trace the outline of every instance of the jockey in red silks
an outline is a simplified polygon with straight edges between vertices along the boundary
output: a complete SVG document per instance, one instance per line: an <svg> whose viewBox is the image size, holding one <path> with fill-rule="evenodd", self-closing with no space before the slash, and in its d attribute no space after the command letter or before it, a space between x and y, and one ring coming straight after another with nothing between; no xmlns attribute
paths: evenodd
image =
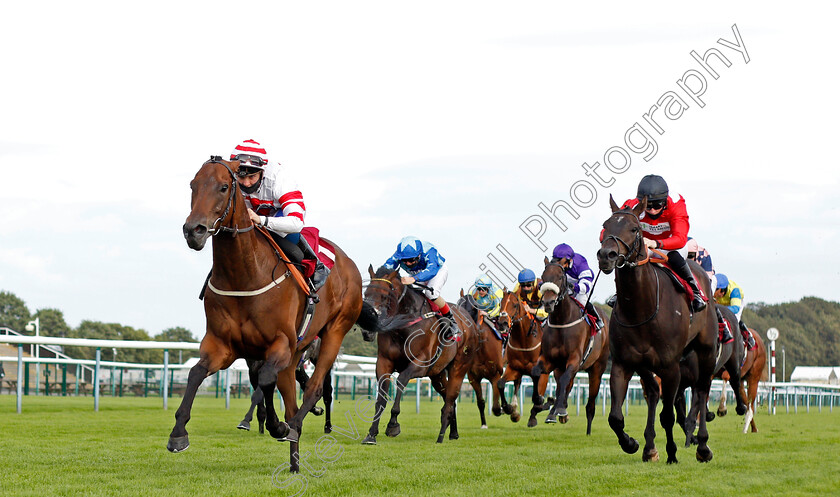
<svg viewBox="0 0 840 497"><path fill-rule="evenodd" d="M626 201L621 208L633 208L647 197L647 205L645 211L638 217L644 234L644 243L647 248L659 249L667 253L668 263L675 273L688 282L693 291L692 308L695 312L702 311L706 306L699 288L685 259L688 251L686 247L689 225L689 220L684 199L681 195L676 203L669 195L668 185L662 177L657 175L647 175L640 181L637 191L637 197Z"/></svg>
<svg viewBox="0 0 840 497"><path fill-rule="evenodd" d="M304 237L299 234L304 227L305 206L303 196L289 170L277 162L269 160L266 150L259 142L249 139L238 144L230 154L230 161L237 160L241 163L236 176L243 192L250 218L254 223L265 227L287 256L300 259L308 259L314 261L315 269L311 282L316 292L325 282L330 271L319 259Z"/></svg>

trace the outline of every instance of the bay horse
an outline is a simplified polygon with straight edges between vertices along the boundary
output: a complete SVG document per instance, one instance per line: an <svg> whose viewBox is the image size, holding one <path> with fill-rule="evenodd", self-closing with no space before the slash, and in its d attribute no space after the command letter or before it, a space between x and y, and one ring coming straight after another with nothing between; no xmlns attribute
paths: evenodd
<svg viewBox="0 0 840 497"><path fill-rule="evenodd" d="M461 288L459 303L459 307L465 311L476 325L476 332L478 339L478 345L475 358L467 375L470 384L475 392L477 405L480 415L482 429L488 429L485 414L485 400L481 385L481 379L487 379L491 385L493 401L492 412L497 416L501 415L500 399L498 387L498 381L501 377L504 370L504 353L502 340L495 337L493 331L485 318L479 312L471 295L466 296Z"/></svg>
<svg viewBox="0 0 840 497"><path fill-rule="evenodd" d="M529 313L525 304L516 293L510 292L505 289L500 306L501 311L498 320L500 332L509 332L509 339L505 352L507 363L504 373L497 386L503 411L508 414L513 422L518 422L520 418L517 399L522 377L531 375L533 369L540 357L540 350L543 338L543 329L539 322ZM536 414L549 409L555 400L551 398L544 402L541 396L545 394L548 382L548 374L543 374L534 384L534 391L538 394L531 397L538 401L532 406L528 423L528 428L537 426ZM505 397L505 384L510 381L514 381L514 391L512 403L508 403Z"/></svg>
<svg viewBox="0 0 840 497"><path fill-rule="evenodd" d="M378 350L376 363L377 395L374 418L366 437L362 440L362 444L375 445L379 429L380 418L386 406L392 373L397 372L396 392L386 433L390 437L396 437L401 432L398 419L402 394L409 381L414 378L429 377L433 387L444 399L444 405L441 410L441 429L436 443L442 443L448 427L450 440L458 439L456 411L456 400L459 395L464 378L471 367L477 351L478 343L475 323L469 324L470 318L451 303L452 313L462 333L460 341L444 339L445 327L449 326L444 319L438 319L423 293L408 285L403 284L399 275L399 268L392 270L381 266L376 272L369 266L370 281L364 292L364 300L377 314L375 332L369 327L363 330L363 338L370 342L376 337Z"/></svg>
<svg viewBox="0 0 840 497"><path fill-rule="evenodd" d="M592 349L587 352L590 341L590 326L585 317L585 312L572 298L567 292L568 284L566 274L562 265L544 258L545 267L542 276L542 299L543 307L549 315L545 324L540 356L531 374L532 378L536 383L538 375L554 371L557 384L556 400L545 422L556 423L558 418L561 423L568 422L568 397L575 380L576 375L580 370L587 371L589 378L589 392L585 410L587 419L587 435L591 435L591 427L595 412L596 402L602 378L609 360L609 327L606 323L606 318L600 310L596 309L604 326L592 341Z"/></svg>
<svg viewBox="0 0 840 497"><path fill-rule="evenodd" d="M260 435L264 433L264 425L266 417L263 391L259 388L258 377L259 371L262 366L262 361L246 360L249 368L249 379L253 388L251 399L251 404L242 421L237 425L237 429L250 431L250 423L253 418L253 413L256 408ZM306 390L306 386L310 378L304 368L305 361L310 361L313 365L317 365L317 357L320 351L320 339L316 338L304 353L295 372L295 378L302 392ZM332 391L332 380L330 371L325 375L323 389L323 397L325 408L315 406L309 411L318 417L326 413L324 431L330 434L332 430L331 419Z"/></svg>
<svg viewBox="0 0 840 497"><path fill-rule="evenodd" d="M740 369L741 379L739 383L740 396L745 399L748 407L743 432L747 434L748 428L754 433L758 432L754 419L754 415L756 411L756 401L759 381L768 381L767 354L764 343L760 335L756 330L748 328L756 342L756 348L752 350L746 350L745 359ZM717 412L719 416L725 416L727 412L726 405L726 396L723 392ZM728 374L725 370L720 376L724 381L728 381ZM747 382L747 391L744 393L743 380Z"/></svg>
<svg viewBox="0 0 840 497"><path fill-rule="evenodd" d="M654 374L661 378L661 398L664 404L659 419L666 433L667 464L676 463L677 447L673 437L675 417L674 403L680 382L680 358L692 350L698 355L698 378L693 387L697 393L700 406L697 461L709 462L714 456L707 443L709 436L706 425L706 405L715 364L715 345L717 341L717 321L712 304L698 312L692 312L688 301L673 285L663 269L649 262L639 218L647 206L646 198L633 208L619 208L610 195L611 216L604 222L600 248L597 253L600 269L607 274L615 270L617 299L609 323L612 364L610 381L611 407L608 419L610 426L617 435L620 447L628 454L638 452L639 443L625 432L622 408L633 372L638 372L647 397L648 412L642 461L654 461L660 458L655 446L655 415L660 393ZM706 295L711 295L709 279L699 265L692 261L687 262Z"/></svg>
<svg viewBox="0 0 840 497"><path fill-rule="evenodd" d="M681 375L681 381L675 402L677 422L682 426L686 436L686 448L697 441L693 434L699 409L699 399L696 391L692 388L691 406L688 413L686 413L685 402L685 389L696 383L699 374L696 353L692 351L680 361ZM717 343L717 348L715 368L715 377L720 377L724 372L731 376L730 385L734 392L738 403L736 409L739 415L747 413L747 407L743 401L740 370L744 355L743 340L740 333L733 333L733 340L726 344ZM731 310L724 306L719 306L710 302L709 306L716 306L732 330L737 329L738 320ZM707 410L706 421L713 421L715 414Z"/></svg>
<svg viewBox="0 0 840 497"><path fill-rule="evenodd" d="M258 383L266 400L268 432L276 439L290 441L290 472L299 472L298 442L303 419L321 396L325 376L333 364L345 335L362 315L361 275L352 260L335 243L335 264L325 284L318 292L320 302L315 309L308 332L299 339L297 335L308 297L295 281L300 277L290 270L292 262L285 260L273 247L265 231L254 229L236 177L240 163L213 157L201 166L191 183L191 211L183 226L183 234L189 247L199 252L212 235L213 267L204 301L207 329L200 345L200 360L190 371L184 396L175 416L176 422L166 447L173 452L180 452L190 447L186 427L198 386L207 376L227 367L237 358L265 361L258 372ZM322 344L318 363L304 394L301 409L297 408L294 383L294 372L304 350L316 336L321 336ZM276 383L285 404L285 422L280 422L274 407L273 393Z"/></svg>

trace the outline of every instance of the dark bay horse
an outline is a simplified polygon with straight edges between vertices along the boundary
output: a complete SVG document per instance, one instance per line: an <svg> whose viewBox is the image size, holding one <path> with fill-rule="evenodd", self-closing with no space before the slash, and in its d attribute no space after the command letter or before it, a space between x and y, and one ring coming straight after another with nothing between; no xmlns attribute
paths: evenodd
<svg viewBox="0 0 840 497"><path fill-rule="evenodd" d="M531 375L533 369L539 359L543 335L543 329L539 322L529 313L525 304L517 294L505 290L500 306L501 310L498 320L500 331L509 333L510 338L505 351L507 362L503 376L498 382L498 389L503 411L510 415L512 422L518 422L520 418L517 399L522 377ZM532 406L528 423L528 428L537 426L536 414L549 409L554 400L549 397L548 401L536 403ZM542 374L538 381L534 382L535 399L541 400L546 391L548 380L548 374ZM509 404L504 396L505 384L510 381L514 382L513 402Z"/></svg>
<svg viewBox="0 0 840 497"><path fill-rule="evenodd" d="M681 381L675 402L677 422L682 426L686 436L686 448L692 443L697 443L697 439L693 434L699 409L699 399L696 391L692 389L691 406L688 413L686 413L685 402L685 389L689 388L697 382L699 373L696 353L692 350L680 361L681 375ZM744 403L741 393L740 369L744 355L743 339L739 333L733 333L733 341L727 344L717 344L715 371L715 376L719 377L724 371L733 376L730 383L738 402L737 411L741 416L747 412L747 407ZM738 321L736 317L727 307L717 306L732 330L737 329ZM714 420L715 415L707 410L706 421ZM717 305L710 302L710 306Z"/></svg>
<svg viewBox="0 0 840 497"><path fill-rule="evenodd" d="M486 379L490 382L493 399L493 413L497 416L501 415L500 399L498 387L498 381L501 377L504 370L503 342L496 337L486 320L479 312L471 295L465 296L463 288L460 293L459 306L470 316L477 326L476 331L478 339L478 345L476 356L468 373L468 379L475 393L481 421L481 428L486 430L487 426L485 414L485 400L481 385L481 380Z"/></svg>
<svg viewBox="0 0 840 497"><path fill-rule="evenodd" d="M706 425L706 405L715 364L715 347L717 340L717 321L712 304L699 312L692 312L687 301L671 282L663 269L649 262L639 217L647 205L646 198L634 208L619 209L611 195L610 204L613 213L603 226L601 247L598 252L599 268L607 274L616 269L617 300L610 321L610 348L612 363L610 386L612 399L609 424L617 436L621 448L627 453L636 453L639 443L624 431L624 419L621 408L625 399L629 382L634 372L639 374L648 402L648 410L643 461L659 460L655 444L655 417L660 391L653 375L658 375L662 380L661 397L664 404L659 420L666 433L667 463L676 463L677 446L672 435L675 418L674 402L680 383L680 358L693 350L698 357L698 378L693 387L697 393L700 406L697 459L702 462L711 461L713 454L707 443L709 437ZM700 266L689 260L690 267L706 295L711 295L709 280Z"/></svg>
<svg viewBox="0 0 840 497"><path fill-rule="evenodd" d="M283 260L263 233L254 229L236 178L239 162L213 157L204 163L190 184L192 190L191 211L182 229L189 248L200 251L212 235L213 267L204 301L207 329L200 346L200 360L190 371L186 388L167 447L171 452L181 452L190 446L186 427L197 389L205 377L227 367L237 358L265 361L258 374L258 382L266 400L267 415L266 426L273 437L290 441L290 471L299 472L298 439L304 417L321 397L324 378L334 362L345 335L362 314L361 275L352 260L335 243L335 265L319 293L320 303L316 306L308 333L299 340L297 335L307 297L289 272L290 263ZM297 409L294 382L294 372L303 350L319 335L322 342L318 364L304 394L301 409ZM279 421L273 404L273 392L276 383L285 404L285 423Z"/></svg>
<svg viewBox="0 0 840 497"><path fill-rule="evenodd" d="M750 429L753 433L758 432L754 419L758 386L759 382L768 380L767 356L765 344L756 330L748 328L756 342L756 348L745 353L745 359L740 371L742 381L739 384L740 396L746 400L748 408L745 419L744 434ZM723 416L727 414L726 403L726 395L722 392L720 404L717 411L719 416ZM720 376L724 381L728 381L728 374L725 370ZM747 393L744 392L743 381L747 382Z"/></svg>
<svg viewBox="0 0 840 497"><path fill-rule="evenodd" d="M378 353L376 366L377 394L375 415L368 434L363 440L362 444L375 445L379 429L379 422L388 400L391 374L397 371L396 390L389 422L386 429L386 436L395 437L401 432L398 419L402 394L409 381L414 378L429 377L435 390L444 398L444 405L441 410L441 429L436 443L442 443L446 430L450 429L449 439L453 440L458 438L455 402L460 392L464 378L471 367L477 351L478 341L475 323L469 324L470 318L451 303L450 307L462 333L460 341L444 339L443 335L447 324L432 313L429 303L421 292L401 282L399 271L381 267L375 273L369 265L370 281L364 292L365 303L374 309L378 317L376 326ZM365 340L372 341L375 335L368 329L362 333Z"/></svg>
<svg viewBox="0 0 840 497"><path fill-rule="evenodd" d="M238 429L249 431L254 412L256 408L260 435L264 433L264 424L266 418L264 396L262 391L259 387L258 379L259 371L263 365L261 361L246 360L249 370L249 377L253 390L250 407L243 419L238 425ZM310 361L313 365L317 365L317 357L320 351L320 339L316 338L303 354L300 363L295 372L295 377L302 391L306 391L306 386L310 378L304 369L305 361ZM310 411L313 415L320 416L326 413L325 420L324 433L331 433L332 429L331 420L332 390L332 379L329 371L325 376L323 388L323 397L325 408L314 406Z"/></svg>
<svg viewBox="0 0 840 497"><path fill-rule="evenodd" d="M592 341L592 348L587 355L590 339L590 326L584 318L585 313L578 304L573 301L567 290L568 283L563 265L545 259L545 268L541 278L543 282L542 305L549 315L544 328L540 357L532 372L532 379L536 382L539 375L554 371L557 384L556 400L547 418L546 423L557 422L557 417L562 424L568 422L568 397L575 380L576 375L580 370L587 371L589 378L589 393L586 405L587 435L591 435L591 426L594 416L597 396L609 358L609 326L605 325ZM596 309L602 322L606 323L606 317ZM535 394L535 403L539 401Z"/></svg>

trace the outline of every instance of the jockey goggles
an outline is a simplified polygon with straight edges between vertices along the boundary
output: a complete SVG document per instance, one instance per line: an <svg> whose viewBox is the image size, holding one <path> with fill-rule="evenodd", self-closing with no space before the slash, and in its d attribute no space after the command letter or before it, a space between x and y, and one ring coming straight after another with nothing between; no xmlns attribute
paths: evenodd
<svg viewBox="0 0 840 497"><path fill-rule="evenodd" d="M652 200L654 201L649 201L646 208L648 210L658 210L663 208L667 205L667 201L665 200Z"/></svg>
<svg viewBox="0 0 840 497"><path fill-rule="evenodd" d="M233 157L232 160L240 161L240 167L237 173L238 176L243 177L260 171L264 169L266 165L266 161L260 157L244 154L240 154Z"/></svg>
<svg viewBox="0 0 840 497"><path fill-rule="evenodd" d="M420 260L420 256L419 255L417 256L409 259L405 259L401 261L403 263L408 267L410 268L418 264Z"/></svg>

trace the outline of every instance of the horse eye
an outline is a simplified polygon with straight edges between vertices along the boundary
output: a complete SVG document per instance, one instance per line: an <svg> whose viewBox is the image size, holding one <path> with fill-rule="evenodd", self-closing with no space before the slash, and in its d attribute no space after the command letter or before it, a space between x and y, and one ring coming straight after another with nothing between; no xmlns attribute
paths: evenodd
<svg viewBox="0 0 840 497"><path fill-rule="evenodd" d="M637 233L639 230L639 228L635 227L634 226L631 230L632 233Z"/></svg>
<svg viewBox="0 0 840 497"><path fill-rule="evenodd" d="M229 185L227 184L225 184L221 186L220 190L223 194L225 192L229 189Z"/></svg>

